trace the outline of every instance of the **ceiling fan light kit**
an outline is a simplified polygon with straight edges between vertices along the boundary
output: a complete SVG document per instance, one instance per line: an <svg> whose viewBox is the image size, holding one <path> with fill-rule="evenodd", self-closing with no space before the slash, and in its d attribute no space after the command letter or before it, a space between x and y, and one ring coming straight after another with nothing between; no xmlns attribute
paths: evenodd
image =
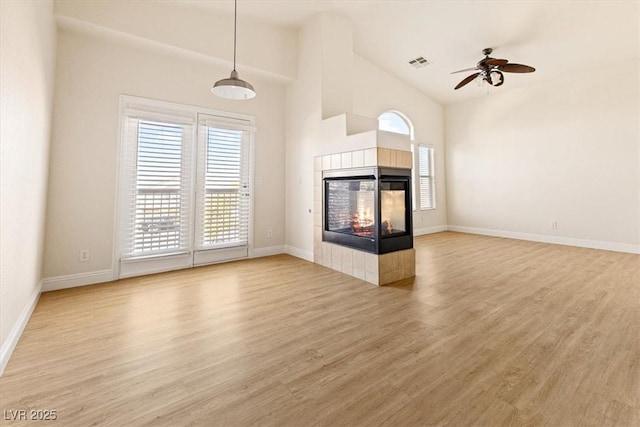
<svg viewBox="0 0 640 427"><path fill-rule="evenodd" d="M476 67L456 71L451 74L473 71L477 72L462 80L454 89L454 91L466 85L472 81L478 78L492 86L496 87L501 86L504 82L504 73L527 73L534 72L535 68L526 65L511 63L507 60L488 57L494 50L491 48L486 48L481 52L486 56L476 64Z"/></svg>
<svg viewBox="0 0 640 427"><path fill-rule="evenodd" d="M242 100L254 98L256 96L256 92L251 84L239 78L238 72L236 70L237 31L237 0L234 0L234 38L233 61L233 69L229 78L218 80L210 90L217 96L227 99Z"/></svg>

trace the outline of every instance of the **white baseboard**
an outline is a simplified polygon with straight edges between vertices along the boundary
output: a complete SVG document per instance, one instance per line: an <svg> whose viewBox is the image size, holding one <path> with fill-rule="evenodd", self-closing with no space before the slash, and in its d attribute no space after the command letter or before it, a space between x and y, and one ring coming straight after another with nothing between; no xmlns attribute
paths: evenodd
<svg viewBox="0 0 640 427"><path fill-rule="evenodd" d="M36 287L29 298L20 315L0 349L0 374L1 376L25 328L36 306L40 296L42 287L43 285L41 280Z"/></svg>
<svg viewBox="0 0 640 427"><path fill-rule="evenodd" d="M523 240L571 246L613 251L637 254L640 254L640 245L633 244L573 238L558 236L546 235L518 232L461 226L449 225L447 230L466 233L483 235Z"/></svg>
<svg viewBox="0 0 640 427"><path fill-rule="evenodd" d="M311 251L305 250L295 247L287 245L286 244L285 249L286 253L295 257L296 257L312 262L314 262L313 252Z"/></svg>
<svg viewBox="0 0 640 427"><path fill-rule="evenodd" d="M270 256L275 255L286 253L286 249L285 245L278 245L280 246L275 246L259 248L254 248L252 252L252 256L253 258Z"/></svg>
<svg viewBox="0 0 640 427"><path fill-rule="evenodd" d="M106 282L114 280L113 273L111 270L102 270L93 272L83 273L47 278L43 279L42 292L52 291L57 290L93 284Z"/></svg>
<svg viewBox="0 0 640 427"><path fill-rule="evenodd" d="M446 225L441 225L439 226L434 226L425 228L415 229L413 231L415 236L430 234L441 232L449 230L448 226Z"/></svg>

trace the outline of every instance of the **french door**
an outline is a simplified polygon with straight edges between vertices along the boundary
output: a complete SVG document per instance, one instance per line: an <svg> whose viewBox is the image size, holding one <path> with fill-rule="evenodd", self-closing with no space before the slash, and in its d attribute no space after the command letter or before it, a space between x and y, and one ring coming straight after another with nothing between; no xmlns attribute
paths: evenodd
<svg viewBox="0 0 640 427"><path fill-rule="evenodd" d="M128 277L248 257L250 248L251 212L251 155L254 131L252 117L209 111L123 96L121 162L118 226L118 277Z"/></svg>
<svg viewBox="0 0 640 427"><path fill-rule="evenodd" d="M227 121L223 122L220 117L198 114L198 158L196 188L196 215L194 265L203 264L248 256L250 207L250 132L245 128Z"/></svg>

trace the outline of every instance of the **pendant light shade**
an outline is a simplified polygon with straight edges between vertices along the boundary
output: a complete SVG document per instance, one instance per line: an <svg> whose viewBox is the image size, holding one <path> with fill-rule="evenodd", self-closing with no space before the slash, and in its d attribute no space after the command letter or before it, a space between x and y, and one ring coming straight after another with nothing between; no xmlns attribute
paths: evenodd
<svg viewBox="0 0 640 427"><path fill-rule="evenodd" d="M230 77L228 78L217 81L211 89L214 94L220 97L230 99L237 99L239 100L255 98L256 92L251 84L239 78L236 70L234 69L231 73Z"/></svg>
<svg viewBox="0 0 640 427"><path fill-rule="evenodd" d="M234 5L234 62L232 71L229 78L218 80L211 89L214 94L222 98L239 100L250 99L256 97L256 92L251 84L239 78L238 72L236 70L236 57L237 35L237 0L235 0Z"/></svg>

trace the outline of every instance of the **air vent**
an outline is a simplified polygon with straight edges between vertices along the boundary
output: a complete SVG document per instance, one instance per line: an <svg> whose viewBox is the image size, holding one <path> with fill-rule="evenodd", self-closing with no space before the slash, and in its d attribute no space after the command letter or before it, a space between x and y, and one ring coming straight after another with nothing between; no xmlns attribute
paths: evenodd
<svg viewBox="0 0 640 427"><path fill-rule="evenodd" d="M421 56L416 58L409 61L409 64L416 68L422 68L428 65L429 65L429 61L425 58Z"/></svg>

